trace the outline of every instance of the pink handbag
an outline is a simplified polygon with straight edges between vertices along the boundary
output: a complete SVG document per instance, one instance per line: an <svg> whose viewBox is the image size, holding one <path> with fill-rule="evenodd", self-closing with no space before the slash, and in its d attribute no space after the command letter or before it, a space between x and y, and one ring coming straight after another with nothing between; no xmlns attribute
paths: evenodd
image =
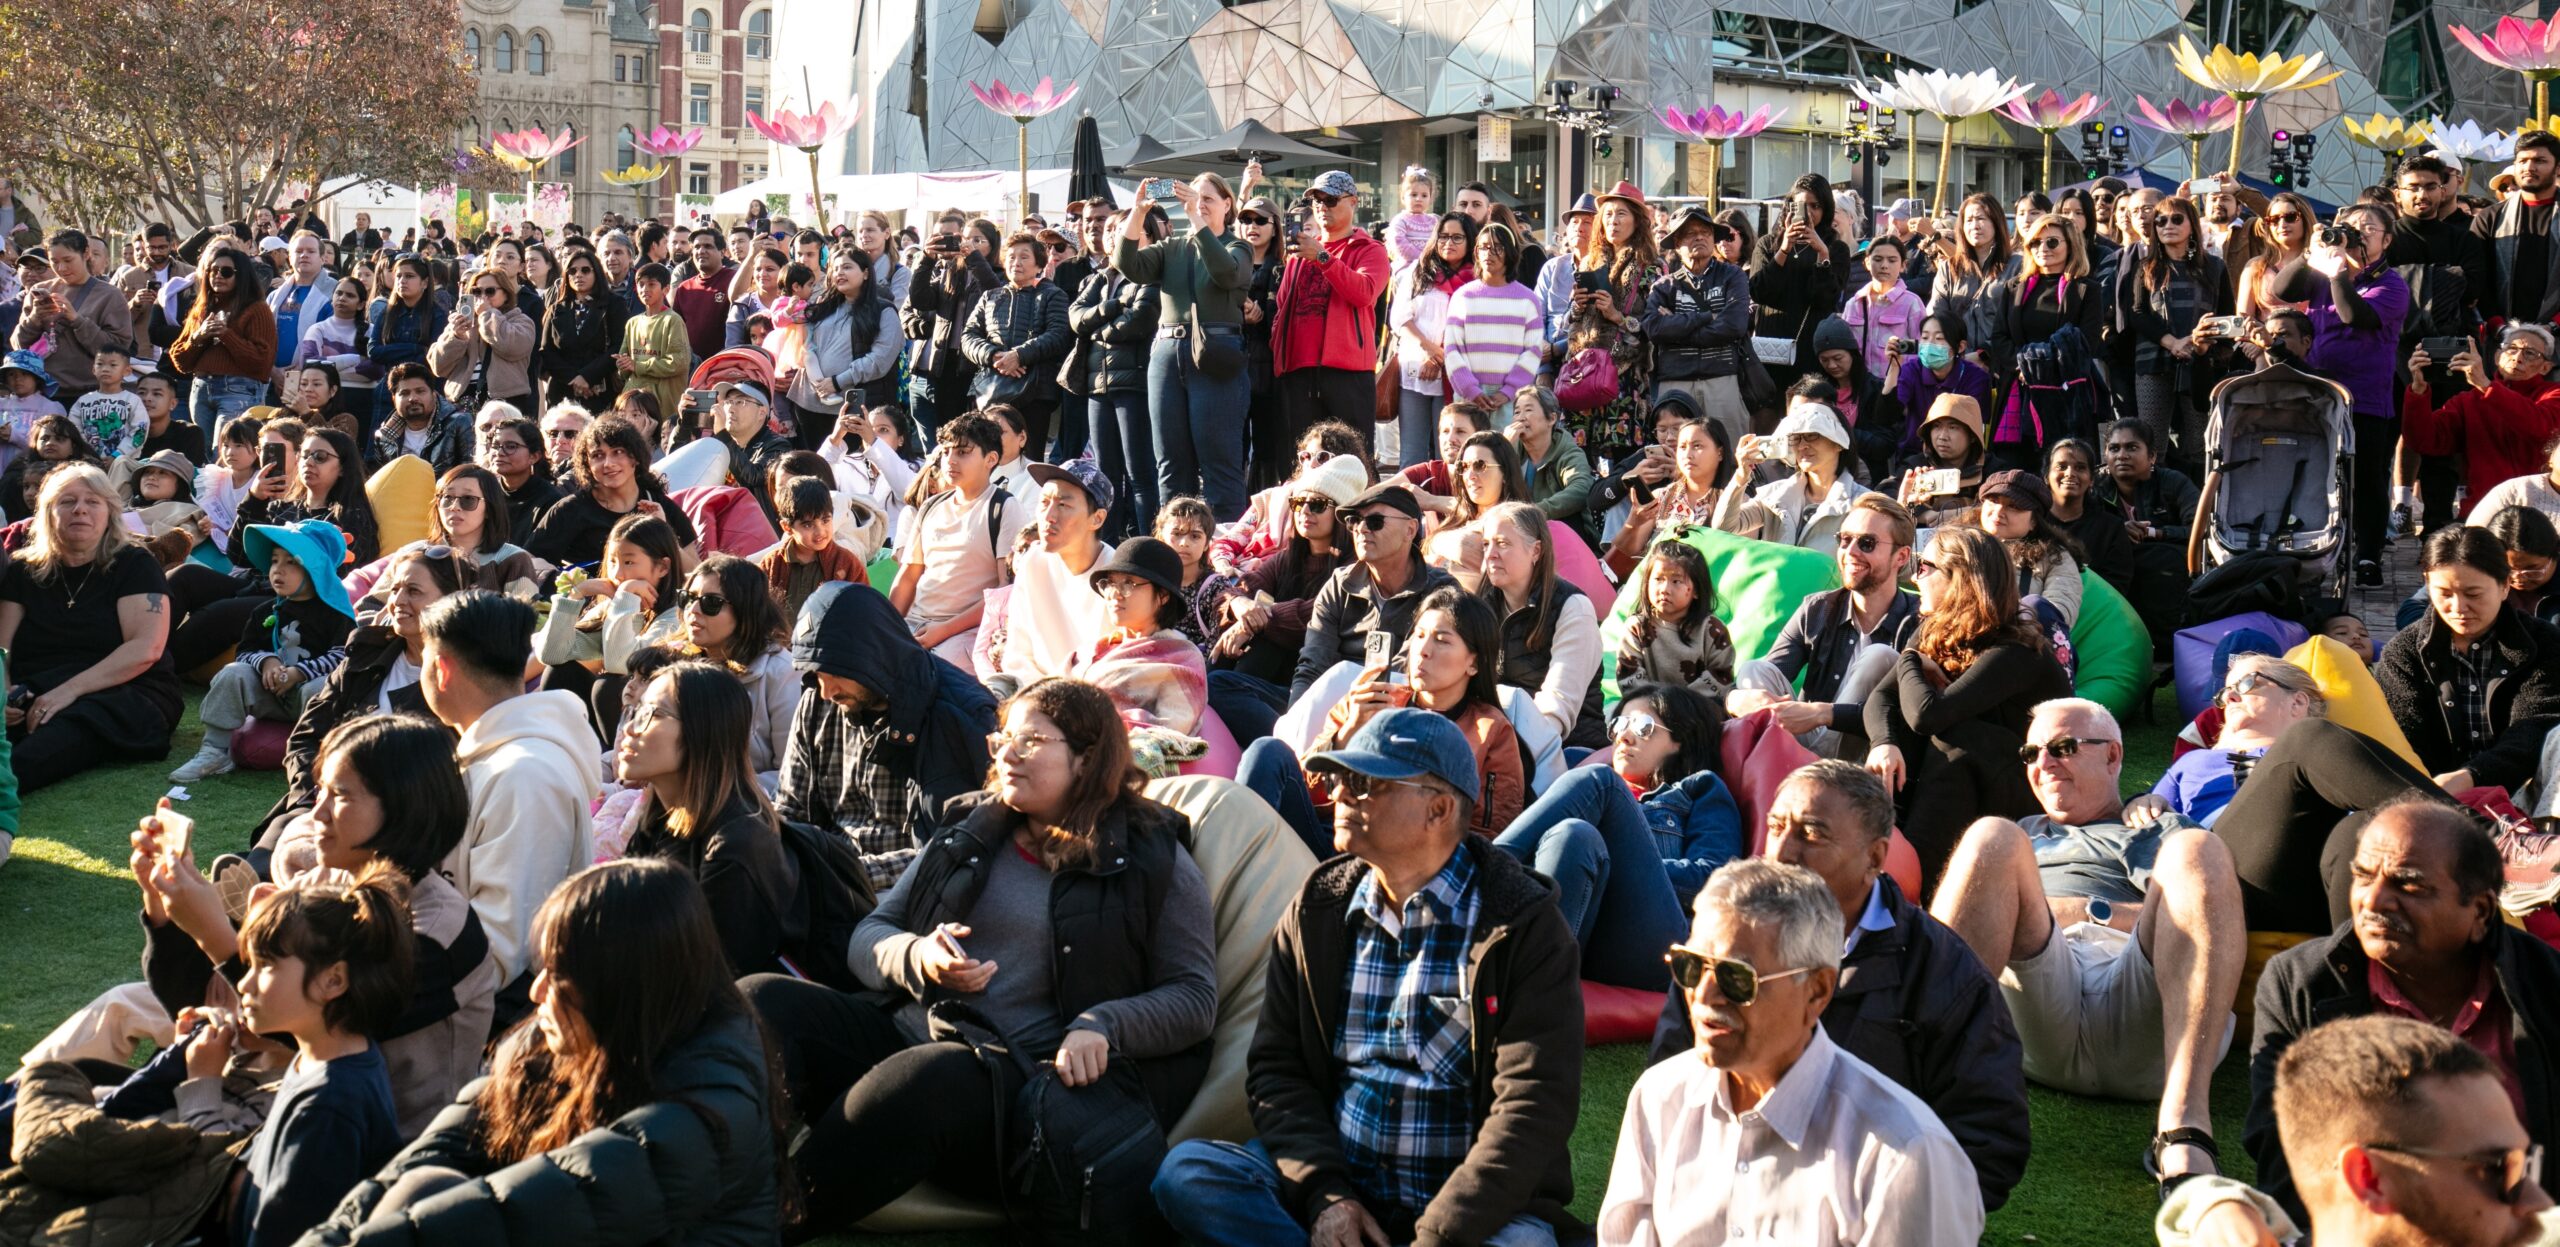
<svg viewBox="0 0 2560 1247"><path fill-rule="evenodd" d="M1620 382L1618 368L1610 351L1600 347L1587 347L1567 359L1557 376L1556 391L1559 404L1569 412L1589 412L1605 407L1619 396Z"/></svg>

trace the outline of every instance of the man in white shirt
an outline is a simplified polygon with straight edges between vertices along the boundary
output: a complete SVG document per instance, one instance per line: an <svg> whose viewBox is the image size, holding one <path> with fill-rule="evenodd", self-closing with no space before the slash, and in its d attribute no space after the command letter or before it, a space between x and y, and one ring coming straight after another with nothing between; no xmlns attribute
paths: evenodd
<svg viewBox="0 0 2560 1247"><path fill-rule="evenodd" d="M1001 452L1000 422L973 411L948 422L939 430L937 455L952 488L927 501L914 517L897 579L887 595L919 642L965 672L974 669L972 653L984 614L986 592L1009 582L1016 533L1036 519L1030 498L1005 488L990 475Z"/></svg>
<svg viewBox="0 0 2560 1247"><path fill-rule="evenodd" d="M1085 580L1088 571L1113 555L1114 547L1099 537L1115 497L1114 486L1090 458L1074 460L1063 466L1034 462L1026 469L1035 486L1041 549L1020 557L1004 610L1003 647L994 672L984 673L984 680L1000 699L1041 678L1067 674L1072 655L1099 638L1108 621L1102 599Z"/></svg>
<svg viewBox="0 0 2560 1247"><path fill-rule="evenodd" d="M1671 950L1672 975L1685 994L1699 1049L1647 1070L1631 1094L1597 1228L1603 1247L1635 1247L1734 1240L1814 1247L1845 1243L1923 1246L1977 1242L1985 1224L1980 1192L1967 1154L1925 1103L1826 1037L1819 1021L1837 986L1844 920L1830 889L1812 871L1757 857L1727 865L1700 891L1690 941Z"/></svg>

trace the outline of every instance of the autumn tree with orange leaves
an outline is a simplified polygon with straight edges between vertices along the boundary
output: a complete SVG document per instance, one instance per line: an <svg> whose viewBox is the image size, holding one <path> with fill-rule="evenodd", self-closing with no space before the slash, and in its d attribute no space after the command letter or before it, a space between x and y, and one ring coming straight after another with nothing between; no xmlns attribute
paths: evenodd
<svg viewBox="0 0 2560 1247"><path fill-rule="evenodd" d="M195 227L249 216L252 205L276 203L333 178L357 175L408 184L451 180L457 135L467 127L476 93L476 70L463 59L457 5L382 0L0 0L0 169L46 202L50 220L120 226L151 218Z"/></svg>

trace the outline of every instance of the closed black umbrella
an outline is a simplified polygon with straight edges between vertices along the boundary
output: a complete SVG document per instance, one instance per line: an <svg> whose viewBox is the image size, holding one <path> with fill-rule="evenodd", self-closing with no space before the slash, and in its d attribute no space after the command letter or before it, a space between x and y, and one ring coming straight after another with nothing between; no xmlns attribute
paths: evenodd
<svg viewBox="0 0 2560 1247"><path fill-rule="evenodd" d="M1097 120L1089 113L1079 118L1073 142L1068 193L1072 201L1110 200L1112 196Z"/></svg>

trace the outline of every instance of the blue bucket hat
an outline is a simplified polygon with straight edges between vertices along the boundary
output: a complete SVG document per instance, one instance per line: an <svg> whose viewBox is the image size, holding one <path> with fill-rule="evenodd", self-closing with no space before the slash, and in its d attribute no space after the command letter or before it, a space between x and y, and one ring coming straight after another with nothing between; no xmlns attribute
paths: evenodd
<svg viewBox="0 0 2560 1247"><path fill-rule="evenodd" d="M1304 766L1314 772L1355 772L1373 779L1404 781L1431 775L1473 800L1480 791L1475 755L1463 733L1450 719L1434 711L1404 706L1379 713L1359 730L1346 748L1313 754Z"/></svg>
<svg viewBox="0 0 2560 1247"><path fill-rule="evenodd" d="M352 620L355 614L338 570L348 556L344 535L335 525L323 520L305 520L287 525L250 525L243 537L243 547L253 569L263 569L271 563L274 550L281 549L303 568L319 601Z"/></svg>
<svg viewBox="0 0 2560 1247"><path fill-rule="evenodd" d="M37 380L40 392L44 397L51 398L57 394L58 385L45 368L43 358L32 351L26 350L12 350L0 359L0 374L12 370L28 372Z"/></svg>

